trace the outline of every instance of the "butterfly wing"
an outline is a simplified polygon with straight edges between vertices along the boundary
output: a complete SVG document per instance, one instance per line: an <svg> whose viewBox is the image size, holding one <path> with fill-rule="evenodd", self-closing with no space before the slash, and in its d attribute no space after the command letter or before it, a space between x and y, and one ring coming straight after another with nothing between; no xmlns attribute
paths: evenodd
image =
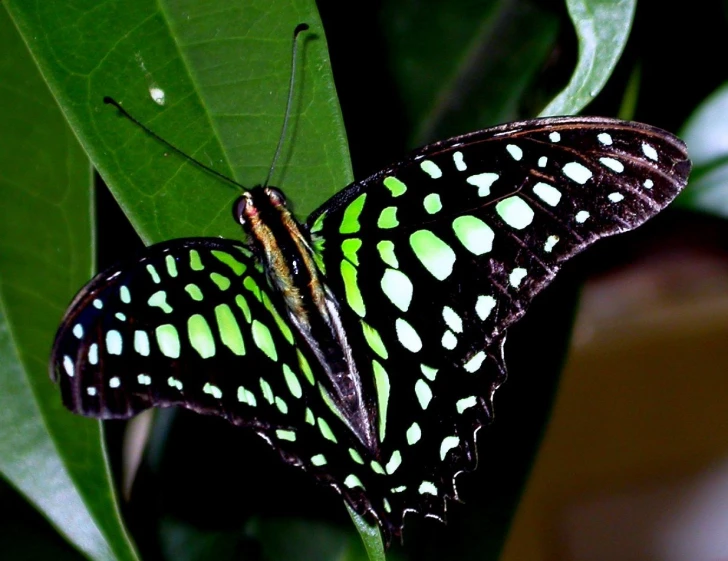
<svg viewBox="0 0 728 561"><path fill-rule="evenodd" d="M567 117L513 123L432 144L418 151L408 159L348 188L312 215L308 222L318 262L345 309L344 321L362 376L374 376L380 395L379 412L385 419L381 455L399 468L386 471L387 477L367 479L368 486L377 488L385 502L372 492L372 508L396 534L401 528L403 514L412 509L442 519L448 498L457 497L454 476L475 466L475 431L492 418L492 394L506 376L501 350L507 327L523 315L531 299L550 282L562 263L600 238L635 228L667 205L685 185L690 168L684 144L671 134L649 126L610 119Z"/></svg>
<svg viewBox="0 0 728 561"><path fill-rule="evenodd" d="M273 299L260 266L245 246L230 240L200 238L176 240L149 247L140 257L117 265L96 276L74 299L64 318L56 338L50 363L51 377L60 384L64 404L76 413L99 418L127 418L153 406L182 406L200 413L219 415L234 424L253 428L279 452L285 462L302 467L340 491L353 505L360 501L362 490L340 485L352 472L349 450L354 444L351 433L325 402L316 374L319 370L291 331Z"/></svg>

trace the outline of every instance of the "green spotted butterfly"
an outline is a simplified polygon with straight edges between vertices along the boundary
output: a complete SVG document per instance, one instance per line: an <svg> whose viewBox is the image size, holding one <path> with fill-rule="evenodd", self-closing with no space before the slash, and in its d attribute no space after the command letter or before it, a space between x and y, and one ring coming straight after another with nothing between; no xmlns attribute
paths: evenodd
<svg viewBox="0 0 728 561"><path fill-rule="evenodd" d="M128 418L149 407L181 406L253 429L290 463L335 488L355 511L377 521L387 537L401 533L404 514L412 511L443 520L447 501L457 497L456 475L476 468L475 432L493 419L492 396L506 376L502 347L508 330L567 260L599 238L636 228L670 203L686 183L690 168L684 144L671 134L647 125L597 117L562 117L512 123L449 139L417 150L405 160L342 190L301 224L293 217L280 190L259 186L243 193L233 208L247 241L210 238L179 239L151 246L138 257L101 272L75 297L59 328L49 367L68 409L97 418Z"/></svg>

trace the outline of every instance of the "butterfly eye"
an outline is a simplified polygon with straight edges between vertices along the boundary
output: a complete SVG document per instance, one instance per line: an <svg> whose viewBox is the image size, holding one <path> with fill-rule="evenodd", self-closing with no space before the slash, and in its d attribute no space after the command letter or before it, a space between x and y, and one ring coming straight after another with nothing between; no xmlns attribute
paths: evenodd
<svg viewBox="0 0 728 561"><path fill-rule="evenodd" d="M239 224L244 225L246 222L246 211L248 206L249 198L249 194L246 193L237 198L233 206L233 217Z"/></svg>
<svg viewBox="0 0 728 561"><path fill-rule="evenodd" d="M281 207L279 206L287 207L287 201L284 194L278 189L274 187L266 187L265 191L271 202L274 206Z"/></svg>

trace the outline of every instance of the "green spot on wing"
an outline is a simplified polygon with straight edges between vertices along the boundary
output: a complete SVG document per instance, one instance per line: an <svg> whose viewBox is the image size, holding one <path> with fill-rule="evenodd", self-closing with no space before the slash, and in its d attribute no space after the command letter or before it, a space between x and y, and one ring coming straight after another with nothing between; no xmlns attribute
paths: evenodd
<svg viewBox="0 0 728 561"><path fill-rule="evenodd" d="M219 333L223 344L231 350L235 354L239 356L245 355L245 347L241 331L237 321L230 307L226 304L221 304L215 307L215 314Z"/></svg>
<svg viewBox="0 0 728 561"><path fill-rule="evenodd" d="M346 298L347 302L351 309L361 317L366 316L366 308L358 285L357 274L357 269L348 260L341 260L341 273L344 284Z"/></svg>
<svg viewBox="0 0 728 561"><path fill-rule="evenodd" d="M275 401L276 406L279 410L284 415L288 413L288 407L284 400L276 395L274 402Z"/></svg>
<svg viewBox="0 0 728 561"><path fill-rule="evenodd" d="M195 283L190 283L185 286L186 293L187 292L193 300L198 301L203 301L203 294L200 289Z"/></svg>
<svg viewBox="0 0 728 561"><path fill-rule="evenodd" d="M354 474L351 474L346 477L344 481L344 485L350 488L359 487L365 489L360 479Z"/></svg>
<svg viewBox="0 0 728 561"><path fill-rule="evenodd" d="M318 416L317 422L319 429L323 437L331 441L336 444L338 442L333 432L327 422L322 418Z"/></svg>
<svg viewBox="0 0 728 561"><path fill-rule="evenodd" d="M165 262L168 274L171 278L177 277L178 272L177 270L175 258L171 255L165 255Z"/></svg>
<svg viewBox="0 0 728 561"><path fill-rule="evenodd" d="M296 435L294 431L281 429L276 429L276 435L279 439L294 442L296 439Z"/></svg>
<svg viewBox="0 0 728 561"><path fill-rule="evenodd" d="M247 302L243 295L239 294L235 296L235 301L237 305L242 311L244 316L247 323L250 324L252 320L251 312Z"/></svg>
<svg viewBox="0 0 728 561"><path fill-rule="evenodd" d="M247 268L246 265L237 260L234 256L229 253L221 251L214 250L210 253L215 257L221 262L225 264L231 268L235 275L240 276L244 273Z"/></svg>
<svg viewBox="0 0 728 561"><path fill-rule="evenodd" d="M445 280L452 272L456 257L454 252L451 247L429 230L418 230L410 235L410 245L416 256L422 264L433 276L439 280Z"/></svg>
<svg viewBox="0 0 728 561"><path fill-rule="evenodd" d="M204 266L201 261L199 253L194 249L190 251L190 268L194 271L200 271L204 270Z"/></svg>
<svg viewBox="0 0 728 561"><path fill-rule="evenodd" d="M223 291L227 290L230 286L231 282L227 277L216 272L210 273L210 279L217 285L219 289Z"/></svg>
<svg viewBox="0 0 728 561"><path fill-rule="evenodd" d="M134 336L134 348L140 355L145 356L149 356L150 350L149 339L147 333L141 330L136 330Z"/></svg>
<svg viewBox="0 0 728 561"><path fill-rule="evenodd" d="M260 377L260 385L263 396L270 405L274 404L275 398L271 387L269 383L264 379Z"/></svg>
<svg viewBox="0 0 728 561"><path fill-rule="evenodd" d="M394 177L388 177L384 179L383 183L391 192L393 197L399 197L407 191L407 186L400 180Z"/></svg>
<svg viewBox="0 0 728 561"><path fill-rule="evenodd" d="M299 365L304 375L311 385L315 385L315 379L313 373L309 364L307 360L300 350L296 348Z"/></svg>
<svg viewBox="0 0 728 561"><path fill-rule="evenodd" d="M384 274L381 281L381 287L384 293L395 306L405 313L407 311L411 302L413 293L413 286L408 276L396 269L387 269Z"/></svg>
<svg viewBox="0 0 728 561"><path fill-rule="evenodd" d="M432 391L426 382L419 378L415 384L415 392L418 400L423 410L427 408L433 396Z"/></svg>
<svg viewBox="0 0 728 561"><path fill-rule="evenodd" d="M380 257L384 263L396 269L400 266L394 252L395 247L393 242L389 240L383 240L377 243L377 247Z"/></svg>
<svg viewBox="0 0 728 561"><path fill-rule="evenodd" d="M323 454L317 454L311 458L311 462L314 466L319 467L327 464L327 460Z"/></svg>
<svg viewBox="0 0 728 561"><path fill-rule="evenodd" d="M364 336L368 344L373 351L383 359L388 359L388 353L384 344L378 331L365 322L361 321Z"/></svg>
<svg viewBox="0 0 728 561"><path fill-rule="evenodd" d="M351 448L348 449L349 453L353 461L361 465L364 465L364 461L361 456L355 449Z"/></svg>
<svg viewBox="0 0 728 561"><path fill-rule="evenodd" d="M387 414L390 392L390 384L389 377L386 371L378 361L374 360L372 362L378 401L379 431L379 438L380 442L384 440L386 434Z"/></svg>
<svg viewBox="0 0 728 561"><path fill-rule="evenodd" d="M382 210L378 219L377 226L381 229L389 229L396 228L399 224L396 214L398 209L394 206L389 206Z"/></svg>
<svg viewBox="0 0 728 561"><path fill-rule="evenodd" d="M387 474L392 475L398 468L402 462L401 454L399 450L395 450L387 463L385 467Z"/></svg>
<svg viewBox="0 0 728 561"><path fill-rule="evenodd" d="M353 200L346 208L339 230L339 234L352 234L358 232L360 228L359 217L362 211L366 198L366 193L363 193Z"/></svg>
<svg viewBox="0 0 728 561"><path fill-rule="evenodd" d="M326 216L326 212L324 212L318 216L310 230L311 233L316 233L322 230L323 226L323 223Z"/></svg>
<svg viewBox="0 0 728 561"><path fill-rule="evenodd" d="M516 229L523 229L532 223L535 214L532 208L520 196L511 196L501 201L496 204L496 211L506 224Z"/></svg>
<svg viewBox="0 0 728 561"><path fill-rule="evenodd" d="M179 358L180 354L180 342L178 332L174 325L170 324L164 324L157 327L155 331L157 342L162 353L169 358Z"/></svg>
<svg viewBox="0 0 728 561"><path fill-rule="evenodd" d="M146 268L155 284L160 284L161 280L155 267L151 264L146 264Z"/></svg>
<svg viewBox="0 0 728 561"><path fill-rule="evenodd" d="M493 230L484 222L475 216L465 215L456 218L453 222L452 227L458 239L463 245L467 249L472 253L478 256L491 251L495 235Z"/></svg>
<svg viewBox="0 0 728 561"><path fill-rule="evenodd" d="M251 327L253 339L257 347L272 360L276 362L278 358L276 349L275 342L267 326L257 320L254 319Z"/></svg>
<svg viewBox="0 0 728 561"><path fill-rule="evenodd" d="M131 302L131 295L129 290L127 286L122 285L120 288L120 298L123 303L128 304Z"/></svg>
<svg viewBox="0 0 728 561"><path fill-rule="evenodd" d="M258 302L262 302L262 295L260 289L255 281L252 277L248 276L243 281L243 286L253 294L258 301Z"/></svg>
<svg viewBox="0 0 728 561"><path fill-rule="evenodd" d="M362 245L362 241L358 238L348 238L341 243L342 251L346 259L347 259L356 266L360 265L359 264L357 253Z"/></svg>
<svg viewBox="0 0 728 561"><path fill-rule="evenodd" d="M194 314L188 318L188 335L190 343L195 350L199 353L202 358L209 358L215 355L216 350L215 343L211 330L207 321L201 314Z"/></svg>
<svg viewBox="0 0 728 561"><path fill-rule="evenodd" d="M284 377L290 392L294 397L298 398L302 398L302 389L297 377L291 368L287 364L283 364L283 369Z"/></svg>
<svg viewBox="0 0 728 561"><path fill-rule="evenodd" d="M203 389L203 393L210 395L216 399L222 399L222 392L220 388L208 382L204 384Z"/></svg>
<svg viewBox="0 0 728 561"><path fill-rule="evenodd" d="M401 344L406 348L412 352L419 352L422 347L422 341L416 330L405 320L399 317L395 322L395 327L398 338Z"/></svg>
<svg viewBox="0 0 728 561"><path fill-rule="evenodd" d="M436 193L431 193L424 198L423 204L426 211L430 214L434 214L438 212L442 209L442 205L440 195Z"/></svg>
<svg viewBox="0 0 728 561"><path fill-rule="evenodd" d="M408 444L413 445L420 441L422 435L420 427L418 423L414 422L406 432L406 436Z"/></svg>
<svg viewBox="0 0 728 561"><path fill-rule="evenodd" d="M173 308L166 302L167 295L166 291L160 290L151 295L148 301L148 306L158 307L163 310L163 312L168 314L172 312Z"/></svg>

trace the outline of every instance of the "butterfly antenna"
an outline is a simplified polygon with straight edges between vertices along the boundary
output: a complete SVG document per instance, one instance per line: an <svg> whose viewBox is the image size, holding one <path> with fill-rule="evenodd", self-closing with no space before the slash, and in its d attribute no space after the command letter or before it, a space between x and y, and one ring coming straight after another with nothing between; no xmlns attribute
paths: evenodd
<svg viewBox="0 0 728 561"><path fill-rule="evenodd" d="M205 171L220 179L245 191L247 188L243 185L195 159L160 136L134 117L113 98L107 96L102 100L107 104L113 105L120 113L123 116L139 127L149 135L169 148L176 153Z"/></svg>
<svg viewBox="0 0 728 561"><path fill-rule="evenodd" d="M296 71L298 43L297 39L300 33L309 29L309 24L302 23L296 26L293 35L292 60L287 103L281 134L278 143L267 177L263 185L268 186L272 176L285 139L293 100Z"/></svg>

